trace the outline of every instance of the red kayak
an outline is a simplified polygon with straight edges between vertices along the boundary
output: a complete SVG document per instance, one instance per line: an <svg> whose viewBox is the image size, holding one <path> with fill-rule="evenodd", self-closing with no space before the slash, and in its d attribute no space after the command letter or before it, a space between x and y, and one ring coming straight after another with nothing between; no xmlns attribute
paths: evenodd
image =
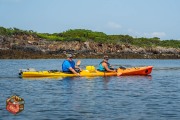
<svg viewBox="0 0 180 120"><path fill-rule="evenodd" d="M123 69L119 68L117 72L118 73L122 73L119 75L123 76L121 75L149 75L152 71L153 66L147 66L143 67L139 67L127 68Z"/></svg>

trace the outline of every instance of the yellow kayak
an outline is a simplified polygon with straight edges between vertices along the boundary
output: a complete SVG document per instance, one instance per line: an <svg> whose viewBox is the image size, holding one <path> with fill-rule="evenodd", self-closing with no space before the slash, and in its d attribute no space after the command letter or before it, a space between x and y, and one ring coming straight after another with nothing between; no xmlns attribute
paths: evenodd
<svg viewBox="0 0 180 120"><path fill-rule="evenodd" d="M59 71L55 72L53 71L23 71L25 72L21 72L20 75L22 77L74 77L78 75L70 73L66 73ZM97 70L93 71L85 70L83 70L80 72L80 76L90 77L103 76L116 76L117 74L117 72L101 72Z"/></svg>
<svg viewBox="0 0 180 120"><path fill-rule="evenodd" d="M147 75L151 73L153 67L151 66L142 67L130 68L123 69L119 68L118 67L117 72L103 72L96 70L94 66L88 66L87 65L86 70L82 70L80 73L80 76L84 77L88 77L105 76L112 76L129 75ZM66 73L59 71L37 71L33 69L24 69L26 70L21 70L19 74L21 78L22 76L23 78L28 77L33 77L31 78L36 77L74 77L78 75L70 73Z"/></svg>

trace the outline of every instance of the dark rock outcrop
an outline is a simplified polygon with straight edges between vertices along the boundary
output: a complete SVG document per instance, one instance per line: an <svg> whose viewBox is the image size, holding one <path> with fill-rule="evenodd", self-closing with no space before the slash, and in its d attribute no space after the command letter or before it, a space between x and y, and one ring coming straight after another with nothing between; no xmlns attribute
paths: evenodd
<svg viewBox="0 0 180 120"><path fill-rule="evenodd" d="M73 53L78 58L101 58L105 54L109 55L112 58L136 58L157 59L179 59L180 57L180 49L172 48L155 47L151 48L143 48L134 46L127 44L105 44L99 43L92 41L81 42L79 41L50 41L43 39L36 37L38 36L26 35L15 35L11 37L3 36L1 34L0 39L0 58L3 59L19 59L19 58L23 59L28 58L64 58L66 53Z"/></svg>

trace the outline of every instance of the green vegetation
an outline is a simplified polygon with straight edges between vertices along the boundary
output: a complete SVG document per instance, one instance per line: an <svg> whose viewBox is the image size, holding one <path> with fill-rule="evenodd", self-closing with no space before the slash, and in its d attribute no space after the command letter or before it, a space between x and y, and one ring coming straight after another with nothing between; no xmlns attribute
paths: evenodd
<svg viewBox="0 0 180 120"><path fill-rule="evenodd" d="M10 36L15 35L33 35L38 37L41 38L53 41L86 41L90 40L96 42L103 43L122 44L129 44L141 47L146 47L146 48L150 47L154 47L158 46L176 48L180 48L180 41L178 40L161 40L157 37L151 38L133 38L132 36L126 35L106 35L105 33L101 32L95 32L90 30L80 29L69 30L61 33L55 33L51 34L47 33L38 33L31 31L33 30L26 31L28 30L21 30L17 28L8 28L0 27L0 35Z"/></svg>
<svg viewBox="0 0 180 120"><path fill-rule="evenodd" d="M27 31L28 30L21 30L17 28L8 28L0 27L0 35L10 36L13 35L28 35L37 34L31 30Z"/></svg>
<svg viewBox="0 0 180 120"><path fill-rule="evenodd" d="M101 32L94 32L90 30L76 29L74 30L70 30L60 33L49 34L47 33L37 33L38 36L42 38L44 38L50 40L54 40L59 41L57 40L68 41L83 41L92 40L96 42L105 42L107 40L108 36L105 34Z"/></svg>
<svg viewBox="0 0 180 120"><path fill-rule="evenodd" d="M56 35L47 34L37 33L37 36L41 38L48 39L46 40L58 41L63 40L63 37L60 37Z"/></svg>

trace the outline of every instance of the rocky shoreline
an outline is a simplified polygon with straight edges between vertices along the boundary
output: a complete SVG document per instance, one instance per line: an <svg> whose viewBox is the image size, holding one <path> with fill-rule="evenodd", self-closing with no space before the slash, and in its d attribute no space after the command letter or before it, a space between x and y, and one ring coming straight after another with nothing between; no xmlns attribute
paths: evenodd
<svg viewBox="0 0 180 120"><path fill-rule="evenodd" d="M0 35L0 59L48 59L65 58L67 53L73 53L75 56L75 58L101 58L104 54L108 55L112 58L129 59L179 59L180 57L180 49L172 48L155 47L149 48L143 48L134 46L127 44L104 44L95 42L90 40L85 42L79 41L51 41L40 38L36 36L30 35L14 35L10 37Z"/></svg>

